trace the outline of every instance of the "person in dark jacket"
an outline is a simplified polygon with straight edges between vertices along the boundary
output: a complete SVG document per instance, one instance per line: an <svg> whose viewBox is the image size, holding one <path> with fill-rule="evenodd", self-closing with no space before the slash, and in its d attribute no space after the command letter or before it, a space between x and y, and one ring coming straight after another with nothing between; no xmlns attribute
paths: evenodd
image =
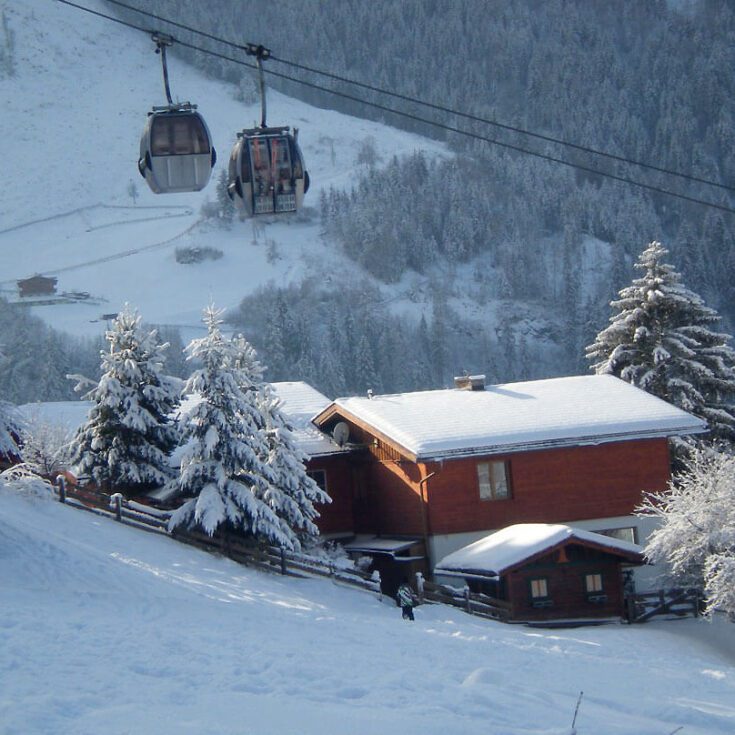
<svg viewBox="0 0 735 735"><path fill-rule="evenodd" d="M397 590L396 599L398 604L402 609L402 615L403 619L414 620L413 607L417 604L416 596L405 578L404 580Z"/></svg>

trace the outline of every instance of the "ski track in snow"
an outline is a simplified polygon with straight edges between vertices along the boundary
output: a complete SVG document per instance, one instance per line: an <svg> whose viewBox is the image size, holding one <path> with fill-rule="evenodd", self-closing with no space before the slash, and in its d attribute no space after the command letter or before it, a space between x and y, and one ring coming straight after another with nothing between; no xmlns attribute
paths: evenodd
<svg viewBox="0 0 735 735"><path fill-rule="evenodd" d="M0 492L0 722L0 733L195 733L309 733L339 732L470 733L567 735L579 690L585 691L577 724L578 733L636 735L667 733L683 724L687 735L726 735L735 726L735 654L710 646L709 634L733 636L733 627L692 620L568 630L542 630L482 621L441 605L420 607L414 626L404 622L393 602L321 580L302 580L259 573L226 560L58 503Z"/></svg>

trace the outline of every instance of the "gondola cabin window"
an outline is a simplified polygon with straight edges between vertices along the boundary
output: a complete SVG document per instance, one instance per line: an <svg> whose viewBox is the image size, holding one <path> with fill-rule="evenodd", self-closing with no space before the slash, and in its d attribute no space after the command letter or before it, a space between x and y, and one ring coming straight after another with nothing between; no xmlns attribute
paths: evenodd
<svg viewBox="0 0 735 735"><path fill-rule="evenodd" d="M151 152L153 156L176 155L192 155L209 153L210 149L207 136L200 118L195 115L159 115L153 121L151 135Z"/></svg>
<svg viewBox="0 0 735 735"><path fill-rule="evenodd" d="M480 500L486 501L506 499L510 497L510 490L508 478L508 468L506 462L499 462L479 462L477 468Z"/></svg>

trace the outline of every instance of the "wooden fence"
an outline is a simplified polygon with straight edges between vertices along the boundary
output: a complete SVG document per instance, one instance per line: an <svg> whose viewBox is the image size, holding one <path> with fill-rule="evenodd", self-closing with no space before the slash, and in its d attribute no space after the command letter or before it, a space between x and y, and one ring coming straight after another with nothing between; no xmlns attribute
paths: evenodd
<svg viewBox="0 0 735 735"><path fill-rule="evenodd" d="M626 599L626 610L628 622L633 623L640 623L645 622L656 616L663 615L680 617L690 615L697 617L700 613L702 601L702 595L700 590L690 588L686 589L679 589L661 590L654 592L629 595Z"/></svg>
<svg viewBox="0 0 735 735"><path fill-rule="evenodd" d="M272 546L252 544L245 538L226 533L210 536L200 531L178 529L168 531L170 512L160 510L126 499L118 493L112 495L80 486L69 487L61 476L57 482L56 489L60 502L74 506L140 529L168 536L176 540L210 552L218 553L240 563L270 572L299 577L319 576L332 579L336 583L341 583L377 594L382 597L379 573L370 574L354 568L342 568L325 559Z"/></svg>
<svg viewBox="0 0 735 735"><path fill-rule="evenodd" d="M480 593L473 593L466 587L459 589L446 585L436 584L424 579L421 573L416 574L416 584L420 604L424 602L446 604L460 608L471 614L485 618L502 621L507 621L510 615L511 609L511 603Z"/></svg>

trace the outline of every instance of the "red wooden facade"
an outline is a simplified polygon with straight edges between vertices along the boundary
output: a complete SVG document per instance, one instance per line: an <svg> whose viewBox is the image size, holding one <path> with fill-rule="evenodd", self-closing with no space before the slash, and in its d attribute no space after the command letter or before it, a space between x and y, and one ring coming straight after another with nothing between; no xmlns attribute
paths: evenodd
<svg viewBox="0 0 735 735"><path fill-rule="evenodd" d="M625 597L622 564L639 565L644 561L640 554L606 550L576 540L572 540L522 562L501 574L499 582L491 581L484 582L476 577L466 580L471 590L489 594L511 604L510 619L517 621L543 621L567 619L625 617Z"/></svg>
<svg viewBox="0 0 735 735"><path fill-rule="evenodd" d="M334 531L342 524L341 530L372 534L425 537L494 530L516 523L560 523L631 515L645 492L665 490L670 477L669 443L666 438L642 439L487 456L418 463L388 439L338 413L323 428L327 428L338 420L349 423L354 452L339 459L351 465L353 521L349 527L346 512L349 504L342 499L331 508L323 508L319 525ZM505 463L509 487L508 499L482 500L479 493L478 464L487 461ZM348 478L343 467L339 485L341 493Z"/></svg>
<svg viewBox="0 0 735 735"><path fill-rule="evenodd" d="M354 534L353 487L353 475L354 471L348 454L342 454L326 455L313 458L307 464L307 469L310 473L323 472L326 481L324 488L333 502L324 505L320 504L316 506L320 516L316 521L322 536L328 538L332 536L348 536Z"/></svg>

